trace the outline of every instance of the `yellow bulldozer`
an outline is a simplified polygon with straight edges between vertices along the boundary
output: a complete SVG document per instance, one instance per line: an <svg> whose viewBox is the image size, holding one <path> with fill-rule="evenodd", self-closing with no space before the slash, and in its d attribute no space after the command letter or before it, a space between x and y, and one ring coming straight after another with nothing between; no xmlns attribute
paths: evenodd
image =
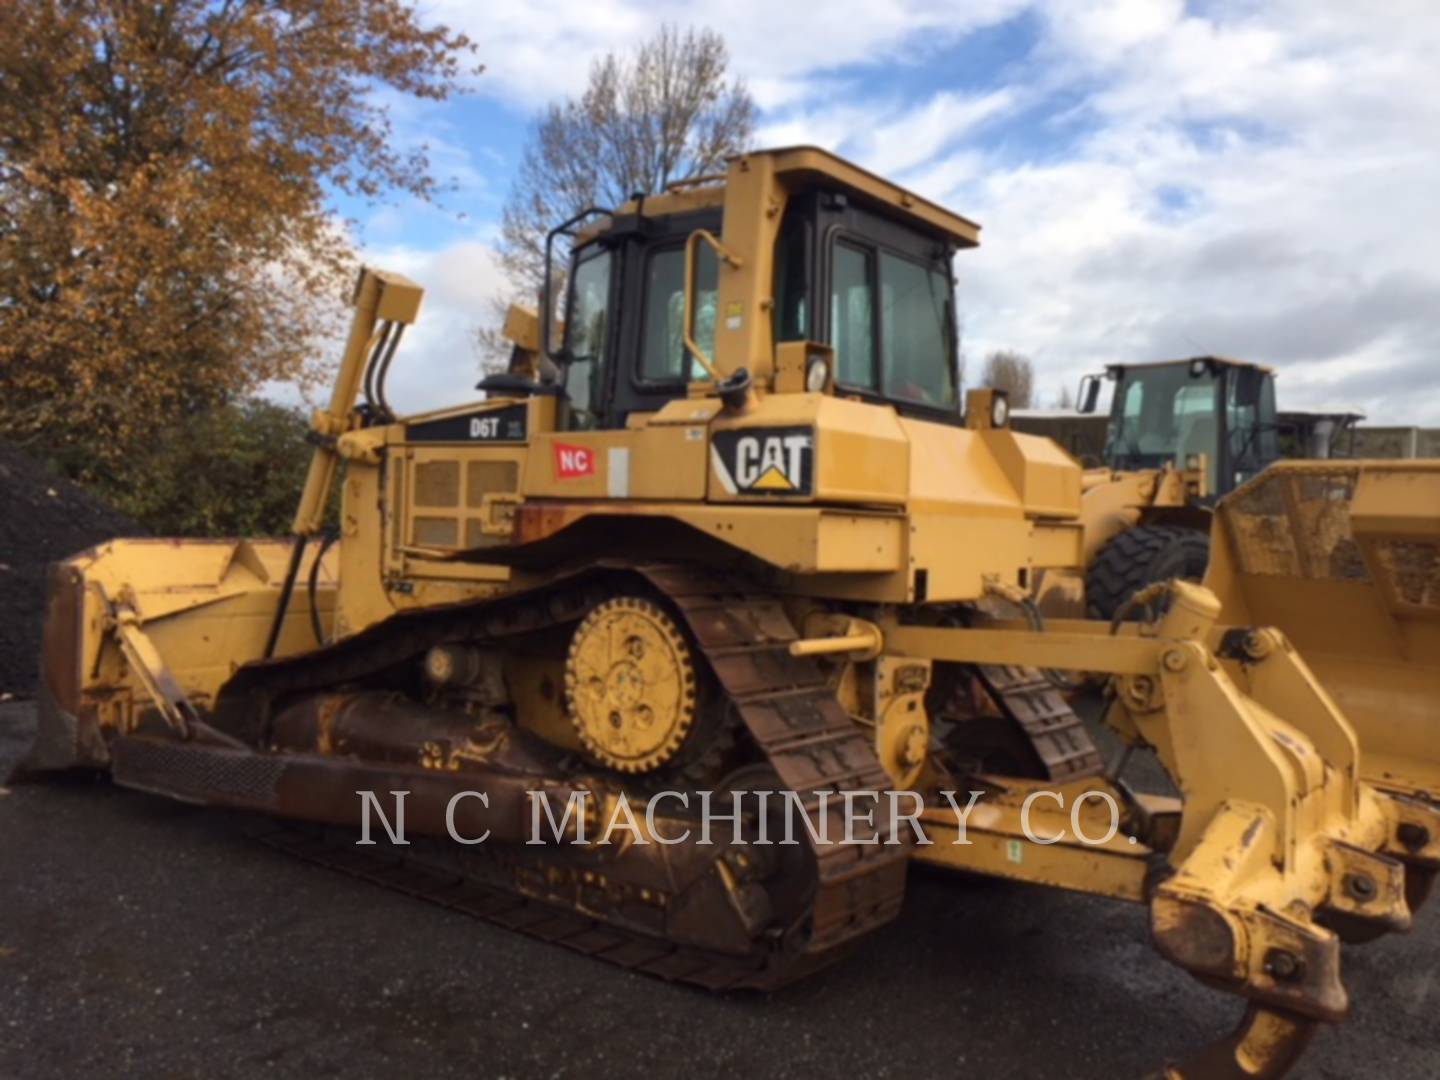
<svg viewBox="0 0 1440 1080"><path fill-rule="evenodd" d="M1440 564L1440 471L1424 463L1280 463L1221 503L1206 584L1172 582L1150 622L1044 619L1032 595L1041 572L1083 568L1082 469L1052 441L1011 431L1002 394L958 391L952 256L979 243L976 224L817 148L789 148L736 156L724 173L558 224L545 250L568 249L564 297L546 295L525 361L480 383L486 397L426 415L394 416L384 386L403 330L419 316L421 288L390 273L363 271L331 401L314 416L315 455L290 539L114 540L54 566L44 636L40 727L26 769L99 768L131 788L310 824L277 829L277 844L361 874L382 825L394 854L373 876L439 902L642 972L714 988L775 987L828 963L899 914L910 862L1147 904L1156 949L1172 963L1246 1003L1233 1035L1159 1066L1168 1077L1278 1077L1295 1061L1312 1029L1347 1014L1340 945L1407 928L1440 863ZM1104 721L1128 747L1152 747L1179 796L1138 794L1100 754L1068 698L1077 674L1105 680ZM338 527L327 535L325 514L339 485Z"/></svg>

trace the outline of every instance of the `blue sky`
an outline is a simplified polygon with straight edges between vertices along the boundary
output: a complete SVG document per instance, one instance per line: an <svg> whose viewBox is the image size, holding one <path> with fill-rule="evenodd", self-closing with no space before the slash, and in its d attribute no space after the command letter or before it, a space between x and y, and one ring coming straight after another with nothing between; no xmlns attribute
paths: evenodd
<svg viewBox="0 0 1440 1080"><path fill-rule="evenodd" d="M394 121L403 140L430 144L438 176L457 181L440 206L347 204L337 209L359 222L366 259L410 274L428 288L426 310L395 372L398 402L418 407L453 402L472 384L477 361L468 339L506 289L492 257L496 220L534 114L547 101L580 91L593 58L631 48L663 21L716 29L762 108L758 144L817 143L886 174L982 223L982 247L957 261L967 356L973 373L991 348L1013 347L1034 357L1045 400L1103 363L1210 353L1245 357L1279 366L1281 405L1360 407L1376 422L1440 423L1440 204L1440 10L1433 3L1393 0L1381 9L1329 0L1238 0L1186 5L1178 0L969 0L832 0L824 5L607 0L430 0L424 12L470 33L487 68L464 97L440 105L393 100Z"/></svg>

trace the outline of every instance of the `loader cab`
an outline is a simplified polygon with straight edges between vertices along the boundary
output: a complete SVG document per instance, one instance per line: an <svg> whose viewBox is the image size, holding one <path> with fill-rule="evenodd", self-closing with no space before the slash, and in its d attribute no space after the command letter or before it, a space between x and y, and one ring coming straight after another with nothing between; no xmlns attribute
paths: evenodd
<svg viewBox="0 0 1440 1080"><path fill-rule="evenodd" d="M833 392L893 405L902 413L958 422L958 354L951 258L955 249L941 236L857 202L842 191L815 189L790 196L774 246L771 318L773 344L803 340L831 345L834 357ZM687 394L691 383L708 377L685 344L686 240L696 229L721 235L724 216L717 196L715 206L665 213L632 203L638 212L607 215L598 229L577 235L567 275L561 343L550 352L559 372L559 426L565 430L623 429L633 414L651 412ZM707 356L714 357L719 265L714 248L697 244L690 334ZM664 207L669 194L650 201Z"/></svg>
<svg viewBox="0 0 1440 1080"><path fill-rule="evenodd" d="M1104 455L1106 466L1120 470L1154 469L1172 463L1182 468L1203 454L1207 465L1206 489L1211 497L1223 496L1279 458L1273 371L1262 366L1213 357L1199 357L1186 360L1132 365L1109 365L1104 376L1114 382ZM1097 379L1088 376L1080 391L1081 412L1093 411L1099 388Z"/></svg>

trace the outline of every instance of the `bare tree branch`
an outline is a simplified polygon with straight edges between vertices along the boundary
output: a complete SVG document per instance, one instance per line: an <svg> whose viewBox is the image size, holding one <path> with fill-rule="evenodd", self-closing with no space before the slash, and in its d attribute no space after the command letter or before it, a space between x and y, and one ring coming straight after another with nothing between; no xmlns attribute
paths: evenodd
<svg viewBox="0 0 1440 1080"><path fill-rule="evenodd" d="M996 350L987 356L981 383L985 386L1006 391L1012 408L1030 408L1034 401L1034 366L1028 357L1010 350Z"/></svg>
<svg viewBox="0 0 1440 1080"><path fill-rule="evenodd" d="M722 171L726 158L748 148L758 111L743 81L728 76L729 55L722 36L710 30L680 30L668 25L628 55L608 54L593 64L586 89L580 98L550 105L538 115L502 215L499 259L525 302L533 302L542 282L544 237L551 227L590 205L618 206L637 193L656 194L672 183ZM491 331L480 330L476 338L483 353L492 351L497 336Z"/></svg>

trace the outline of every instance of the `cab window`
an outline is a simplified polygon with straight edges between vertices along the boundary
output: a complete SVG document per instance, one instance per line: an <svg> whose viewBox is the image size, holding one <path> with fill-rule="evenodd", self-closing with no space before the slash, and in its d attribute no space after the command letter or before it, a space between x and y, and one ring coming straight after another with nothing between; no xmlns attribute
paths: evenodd
<svg viewBox="0 0 1440 1080"><path fill-rule="evenodd" d="M791 212L786 218L776 249L776 315L773 323L776 341L807 341L811 332L809 307L811 222L804 214Z"/></svg>
<svg viewBox="0 0 1440 1080"><path fill-rule="evenodd" d="M1254 369L1233 369L1228 374L1226 395L1227 427L1229 434L1231 463L1235 471L1234 483L1241 483L1279 457L1278 430L1273 379Z"/></svg>
<svg viewBox="0 0 1440 1080"><path fill-rule="evenodd" d="M948 276L912 260L882 251L879 256L879 278L882 306L882 350L884 377L885 396L949 409L957 403L949 343L950 287Z"/></svg>
<svg viewBox="0 0 1440 1080"><path fill-rule="evenodd" d="M836 356L836 380L843 386L872 390L878 389L875 366L875 333L873 291L873 258L870 253L845 243L838 243L834 248L831 305L831 334Z"/></svg>
<svg viewBox="0 0 1440 1080"><path fill-rule="evenodd" d="M1145 394L1145 385L1143 381L1137 380L1130 383L1123 397L1123 404L1122 415L1127 424L1132 424L1138 427L1139 421L1143 410Z"/></svg>
<svg viewBox="0 0 1440 1080"><path fill-rule="evenodd" d="M655 250L647 259L639 377L644 383L685 382L691 379L696 364L684 346L685 251L682 246ZM697 252L693 337L705 354L713 360L716 317L718 265L714 250L703 243Z"/></svg>
<svg viewBox="0 0 1440 1080"><path fill-rule="evenodd" d="M886 398L952 410L957 402L951 324L951 288L948 275L936 267L898 254L838 241L833 248L831 299L831 343L836 352L837 381L841 386L879 393Z"/></svg>
<svg viewBox="0 0 1440 1080"><path fill-rule="evenodd" d="M569 309L566 321L566 355L565 389L570 407L570 428L584 430L596 427L601 406L608 346L608 315L613 257L610 251L602 248L582 259L575 268Z"/></svg>

